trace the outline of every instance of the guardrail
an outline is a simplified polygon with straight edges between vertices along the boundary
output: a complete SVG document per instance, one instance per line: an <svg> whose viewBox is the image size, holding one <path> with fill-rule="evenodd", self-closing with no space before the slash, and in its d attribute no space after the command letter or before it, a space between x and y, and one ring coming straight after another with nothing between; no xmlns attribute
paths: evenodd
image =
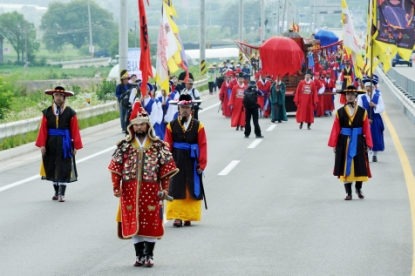
<svg viewBox="0 0 415 276"><path fill-rule="evenodd" d="M393 69L389 70L386 75L379 67L375 70L381 80L383 80L387 88L395 98L396 102L400 107L405 115L411 120L414 125L415 123L415 100L413 86L413 81L400 74ZM405 86L408 89L412 89L412 90L405 90L401 85Z"/></svg>
<svg viewBox="0 0 415 276"><path fill-rule="evenodd" d="M415 102L415 81L401 74L392 68L385 74L392 80L395 86L400 87L410 98L412 100Z"/></svg>
<svg viewBox="0 0 415 276"><path fill-rule="evenodd" d="M40 116L34 118L3 124L0 125L0 139L7 137L13 136L26 133L38 129L42 117ZM116 110L116 105L117 105L116 101L113 101L100 105L85 108L77 111L77 116L79 119L93 117L105 113Z"/></svg>
<svg viewBox="0 0 415 276"><path fill-rule="evenodd" d="M0 124L0 140L6 137L8 137L26 133L38 129L42 116L10 123ZM87 118L95 116L112 111L117 110L117 101L112 101L107 103L100 105L89 107L83 109L77 110L77 117L80 119ZM194 84L195 88L203 86L208 83L207 79L203 79L195 82Z"/></svg>
<svg viewBox="0 0 415 276"><path fill-rule="evenodd" d="M56 65L60 64L65 65L71 64L86 63L91 63L107 61L111 58L108 57L104 57L106 58L95 58L79 60L66 61L48 62L48 64L52 65Z"/></svg>

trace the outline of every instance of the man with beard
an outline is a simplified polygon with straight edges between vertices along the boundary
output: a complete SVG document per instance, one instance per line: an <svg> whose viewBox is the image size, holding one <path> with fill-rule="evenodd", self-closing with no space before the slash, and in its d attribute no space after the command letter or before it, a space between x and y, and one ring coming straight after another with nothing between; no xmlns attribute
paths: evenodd
<svg viewBox="0 0 415 276"><path fill-rule="evenodd" d="M315 83L311 79L311 71L312 70L308 69L305 74L305 79L300 82L297 87L294 98L294 101L297 107L296 118L297 123L300 123L299 128L302 129L304 121L306 124L307 122L308 130L311 130L311 124L314 123L314 110L318 103L318 95Z"/></svg>
<svg viewBox="0 0 415 276"><path fill-rule="evenodd" d="M355 104L358 94L364 94L366 91L358 90L353 86L348 86L347 88L338 93L344 94L347 101L345 106L337 110L330 136L328 146L333 148L335 155L335 164L333 174L339 178L344 184L346 192L345 200L352 200L352 182L356 182L355 186L357 195L361 199L365 198L362 192L362 182L367 181L371 175L369 165L367 158L367 147L371 148L373 147L367 111Z"/></svg>
<svg viewBox="0 0 415 276"><path fill-rule="evenodd" d="M231 127L236 127L236 131L240 129L242 131L244 130L246 118L245 117L245 111L243 105L244 92L247 88L247 87L244 83L244 73L240 73L238 76L237 80L237 84L233 86L231 94L228 105L232 110L231 125Z"/></svg>
<svg viewBox="0 0 415 276"><path fill-rule="evenodd" d="M176 177L172 179L170 184L169 193L176 200L167 203L167 209L166 214L167 220L175 219L173 225L177 227L181 227L184 221L184 226L190 226L192 221L201 221L201 201L204 195L201 181L201 177L207 165L207 143L205 130L201 122L195 119L191 114L191 110L194 102L189 94L182 94L177 102L179 109L179 117L168 124L165 136L165 142L168 143L170 151L172 152L175 163L180 170Z"/></svg>
<svg viewBox="0 0 415 276"><path fill-rule="evenodd" d="M154 266L153 253L156 241L164 236L163 217L163 199L167 198L168 194L170 178L178 172L170 151L165 143L156 137L148 115L144 108L140 107L135 110L134 118L127 128L129 135L123 140L117 143L117 147L108 168L111 174L114 196L120 198L116 217L117 227L117 234L120 239L132 239L136 253L136 261L133 266L143 266L150 267Z"/></svg>
<svg viewBox="0 0 415 276"><path fill-rule="evenodd" d="M71 107L65 105L66 97L70 97L75 94L70 91L66 91L62 86L58 86L53 89L45 91L45 94L53 96L53 105L42 111L43 115L36 143L36 146L40 148L42 154L41 175L42 179L52 181L55 193L51 200L65 201L65 193L67 183L77 181L77 177L76 164L74 158L78 150L83 147L80 134L76 113Z"/></svg>

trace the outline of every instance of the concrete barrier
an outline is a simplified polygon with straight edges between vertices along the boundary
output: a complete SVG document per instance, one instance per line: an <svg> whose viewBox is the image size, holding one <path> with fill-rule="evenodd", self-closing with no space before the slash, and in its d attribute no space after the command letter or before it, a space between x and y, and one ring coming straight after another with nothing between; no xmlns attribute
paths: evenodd
<svg viewBox="0 0 415 276"><path fill-rule="evenodd" d="M6 137L8 137L26 133L38 129L42 116L38 117L4 124L0 124L0 140ZM77 110L77 115L79 119L87 118L95 116L112 111L118 110L117 103L116 101L112 101L107 103L100 105L89 107L83 109ZM196 81L194 85L196 89L197 88L207 84L207 79Z"/></svg>

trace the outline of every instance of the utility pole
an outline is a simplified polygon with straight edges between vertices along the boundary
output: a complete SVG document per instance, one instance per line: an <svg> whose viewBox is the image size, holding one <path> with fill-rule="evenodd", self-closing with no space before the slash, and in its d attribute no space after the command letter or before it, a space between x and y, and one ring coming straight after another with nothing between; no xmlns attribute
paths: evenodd
<svg viewBox="0 0 415 276"><path fill-rule="evenodd" d="M282 26L281 30L283 33L284 29L285 20L286 6L286 1L288 0L284 0L284 3L282 15ZM288 26L288 21L287 24Z"/></svg>
<svg viewBox="0 0 415 276"><path fill-rule="evenodd" d="M239 39L242 43L243 41L243 15L244 11L243 6L243 0L239 0Z"/></svg>
<svg viewBox="0 0 415 276"><path fill-rule="evenodd" d="M25 39L25 43L26 59L26 65L25 65L27 69L28 64L29 60L28 62L28 27L26 24L26 30Z"/></svg>
<svg viewBox="0 0 415 276"><path fill-rule="evenodd" d="M279 26L280 18L280 12L281 6L280 1L282 0L278 0L277 15L277 32L276 34L277 36L280 35L280 24Z"/></svg>
<svg viewBox="0 0 415 276"><path fill-rule="evenodd" d="M91 21L90 4L90 0L88 0L88 13L89 23L89 27L90 43L89 50L91 57L94 57L94 50L92 38L92 28Z"/></svg>
<svg viewBox="0 0 415 276"><path fill-rule="evenodd" d="M201 75L205 75L206 73L206 57L205 53L206 49L206 43L205 38L206 34L205 29L205 0L200 0L200 49L200 69Z"/></svg>
<svg viewBox="0 0 415 276"><path fill-rule="evenodd" d="M120 73L128 69L127 67L128 51L128 23L127 10L128 12L127 0L120 0L120 13L119 34L119 67Z"/></svg>
<svg viewBox="0 0 415 276"><path fill-rule="evenodd" d="M137 46L136 44L137 40L137 35L136 31L137 27L137 21L134 21L135 25L135 27L134 31L135 29L134 33L135 37L133 38L135 38L134 45L135 49Z"/></svg>
<svg viewBox="0 0 415 276"><path fill-rule="evenodd" d="M261 0L261 45L265 39L265 9L264 0Z"/></svg>

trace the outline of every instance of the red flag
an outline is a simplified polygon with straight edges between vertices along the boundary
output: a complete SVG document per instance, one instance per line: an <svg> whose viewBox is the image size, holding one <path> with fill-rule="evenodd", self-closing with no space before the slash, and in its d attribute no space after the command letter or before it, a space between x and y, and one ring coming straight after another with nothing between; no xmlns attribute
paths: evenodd
<svg viewBox="0 0 415 276"><path fill-rule="evenodd" d="M143 97L146 93L146 88L148 81L148 77L153 77L152 70L150 55L150 44L148 34L147 21L144 3L143 4L143 0L139 0L138 5L139 9L140 33L140 46L141 50L140 61L140 69L142 73L142 82L141 87L144 89L140 89Z"/></svg>

